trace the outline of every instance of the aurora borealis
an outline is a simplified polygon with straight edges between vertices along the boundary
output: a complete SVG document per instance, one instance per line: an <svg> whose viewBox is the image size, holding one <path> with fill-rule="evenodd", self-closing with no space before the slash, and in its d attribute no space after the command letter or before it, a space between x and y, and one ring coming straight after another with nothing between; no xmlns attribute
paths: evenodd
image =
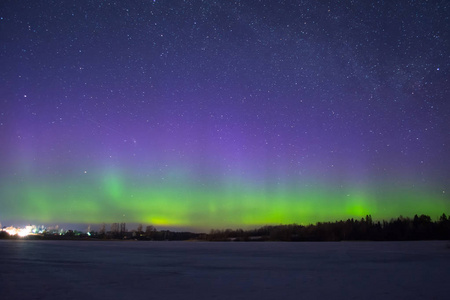
<svg viewBox="0 0 450 300"><path fill-rule="evenodd" d="M152 224L156 226L203 229L328 221L372 215L374 219L387 219L401 215L427 214L434 218L450 211L450 103L449 4L445 1L136 1L7 1L0 3L0 222L5 225L23 222L92 224L119 222Z"/></svg>

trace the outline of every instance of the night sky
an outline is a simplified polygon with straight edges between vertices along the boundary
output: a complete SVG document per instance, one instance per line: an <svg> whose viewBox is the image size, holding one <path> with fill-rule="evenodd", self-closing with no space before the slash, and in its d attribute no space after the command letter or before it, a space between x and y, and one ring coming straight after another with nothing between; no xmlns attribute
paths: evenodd
<svg viewBox="0 0 450 300"><path fill-rule="evenodd" d="M200 228L253 227L266 224L308 223L362 217L370 213L375 220L428 213L434 220L443 213L450 213L450 4L446 1L224 1L30 1L3 0L0 5L0 219L3 225L27 223L64 223L93 224L117 222L152 224L158 227Z"/></svg>

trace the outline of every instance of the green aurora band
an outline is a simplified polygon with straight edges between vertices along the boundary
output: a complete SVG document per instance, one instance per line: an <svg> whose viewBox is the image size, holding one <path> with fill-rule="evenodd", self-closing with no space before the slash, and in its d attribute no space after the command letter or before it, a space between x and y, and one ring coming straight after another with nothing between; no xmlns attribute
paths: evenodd
<svg viewBox="0 0 450 300"><path fill-rule="evenodd" d="M11 199L15 201L5 201L5 210L9 212L8 216L2 215L3 221L23 220L44 223L70 223L93 224L119 222L150 224L161 227L173 227L203 230L214 228L247 228L270 224L287 224L294 223L306 225L311 223L363 217L369 213L377 220L417 214L427 214L434 218L449 211L445 192L433 186L414 186L406 183L402 185L379 184L375 187L362 186L346 187L339 185L310 183L277 185L269 187L264 183L249 184L241 178L230 179L218 184L204 184L195 182L181 172L172 172L172 176L161 178L132 179L118 170L109 170L95 174L87 173L71 178L42 178L23 183L4 178L1 195L2 199Z"/></svg>

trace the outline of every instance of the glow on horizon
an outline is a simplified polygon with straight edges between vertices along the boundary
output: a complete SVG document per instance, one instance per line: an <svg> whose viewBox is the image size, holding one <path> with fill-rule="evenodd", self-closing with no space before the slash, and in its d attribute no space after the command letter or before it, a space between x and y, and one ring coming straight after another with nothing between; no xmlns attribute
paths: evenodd
<svg viewBox="0 0 450 300"><path fill-rule="evenodd" d="M20 237L25 237L34 233L35 232L32 232L36 230L36 226L28 225L29 226L21 227L23 228L11 226L1 229L0 227L0 230L2 230L6 232L11 236L15 236L16 235Z"/></svg>

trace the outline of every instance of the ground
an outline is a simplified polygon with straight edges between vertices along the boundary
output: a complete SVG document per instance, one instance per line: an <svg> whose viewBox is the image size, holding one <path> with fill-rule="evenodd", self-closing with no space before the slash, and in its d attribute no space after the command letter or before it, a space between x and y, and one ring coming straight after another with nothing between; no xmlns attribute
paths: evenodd
<svg viewBox="0 0 450 300"><path fill-rule="evenodd" d="M141 242L123 241L113 242L0 240L0 299L209 299L444 299L450 294L450 243L446 241L412 242L329 242L277 243L273 242L235 243L191 242Z"/></svg>

